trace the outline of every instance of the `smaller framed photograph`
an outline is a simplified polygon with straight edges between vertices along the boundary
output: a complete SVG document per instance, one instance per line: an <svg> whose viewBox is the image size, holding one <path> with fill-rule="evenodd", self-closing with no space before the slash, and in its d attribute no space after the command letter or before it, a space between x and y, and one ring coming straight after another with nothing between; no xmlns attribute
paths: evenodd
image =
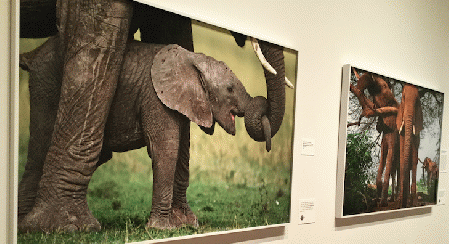
<svg viewBox="0 0 449 244"><path fill-rule="evenodd" d="M337 171L337 185L336 218L342 218L365 214L393 212L399 209L417 208L437 204L437 197L440 162L440 152L444 98L444 94L440 92L349 65L345 65L343 69L341 99L339 138L339 147Z"/></svg>

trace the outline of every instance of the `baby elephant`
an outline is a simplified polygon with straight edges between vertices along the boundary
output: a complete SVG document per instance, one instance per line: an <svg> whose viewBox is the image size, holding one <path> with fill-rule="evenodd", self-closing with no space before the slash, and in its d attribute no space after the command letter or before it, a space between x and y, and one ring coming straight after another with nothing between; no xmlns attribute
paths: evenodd
<svg viewBox="0 0 449 244"><path fill-rule="evenodd" d="M122 152L146 146L153 163L153 192L152 209L147 226L161 229L189 225L198 226L197 218L188 205L186 198L186 190L189 184L189 171L190 121L196 122L207 134L212 134L216 121L229 134L235 135L235 116L244 116L246 105L252 99L243 86L227 65L203 54L192 53L176 45L163 45L149 44L133 41L128 44L121 74L106 125L102 151L98 165L108 161L114 152ZM57 53L59 39L56 35L38 48L20 56L20 66L30 74L29 84L30 96L30 136L28 156L25 172L19 186L19 228L23 231L51 231L53 225L66 226L71 225L70 218L64 219L64 214L54 213L50 217L41 206L37 193L38 187L45 187L44 183L39 181L45 168L43 164L50 142L54 124L56 119L61 88L62 67L63 61ZM70 176L84 174L83 169L71 169L79 174L66 174L61 166L59 174ZM71 185L60 187L64 196L71 196ZM80 92L89 92L93 87L87 87ZM100 229L98 221L96 226L90 229ZM62 180L61 184L70 184ZM84 199L87 192L82 192ZM91 178L92 172L86 175Z"/></svg>

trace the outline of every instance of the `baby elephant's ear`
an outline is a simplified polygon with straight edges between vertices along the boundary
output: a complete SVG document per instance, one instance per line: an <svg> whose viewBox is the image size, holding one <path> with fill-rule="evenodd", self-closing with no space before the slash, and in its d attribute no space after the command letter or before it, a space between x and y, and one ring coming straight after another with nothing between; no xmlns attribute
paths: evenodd
<svg viewBox="0 0 449 244"><path fill-rule="evenodd" d="M206 93L201 81L199 70L193 65L192 61L197 55L188 51L177 45L168 45L159 51L154 58L151 70L151 74L154 88L161 102L171 109L176 110L186 116L192 121L201 126L210 128L213 124L213 118L209 101Z"/></svg>

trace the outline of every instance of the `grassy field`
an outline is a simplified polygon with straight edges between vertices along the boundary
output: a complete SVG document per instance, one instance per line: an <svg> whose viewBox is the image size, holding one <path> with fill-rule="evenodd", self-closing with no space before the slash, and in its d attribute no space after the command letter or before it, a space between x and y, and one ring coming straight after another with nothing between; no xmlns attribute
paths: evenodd
<svg viewBox="0 0 449 244"><path fill-rule="evenodd" d="M60 233L44 234L40 233L28 234L19 233L18 243L119 243L202 233L289 222L292 149L294 90L287 89L286 112L280 131L272 140L272 152L266 153L264 143L255 142L246 134L242 117L236 121L237 136L231 136L217 125L213 136L206 135L193 123L191 131L191 179L187 194L190 206L199 218L200 228L187 227L169 231L144 230L151 208L152 186L151 160L147 154L145 148L124 153L115 153L112 160L100 167L94 174L89 186L88 197L89 207L102 226L102 231L95 233ZM195 51L204 53L227 63L244 85L252 96L261 95L266 97L263 72L249 45L239 49L231 36L222 30L197 23L193 26ZM26 72L21 71L20 94L20 153L19 178L26 161L29 119L29 104ZM296 52L285 51L287 76L294 84L296 76ZM30 51L43 40L22 40L21 45L21 52Z"/></svg>

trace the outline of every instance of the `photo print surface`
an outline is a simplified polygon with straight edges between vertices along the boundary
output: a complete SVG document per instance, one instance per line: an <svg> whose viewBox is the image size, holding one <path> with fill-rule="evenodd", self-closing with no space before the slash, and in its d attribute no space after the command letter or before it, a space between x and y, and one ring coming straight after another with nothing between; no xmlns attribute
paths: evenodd
<svg viewBox="0 0 449 244"><path fill-rule="evenodd" d="M166 238L285 223L290 220L292 154L297 55L296 51L145 5L140 4L134 18L141 18L139 11L156 11L160 17L188 20L189 25L175 33L191 38L186 44L152 37L150 28L162 28L147 22L135 29L132 23L129 32L134 32L134 39L127 42L118 82L104 128L101 153L96 157L92 150L82 151L97 162L93 168L88 169L54 159L63 158L58 153L48 157L48 151L62 142L62 148L71 148L71 143L79 137L64 138L64 134L55 132L61 121L67 121L59 115L60 101L69 102L64 96L70 93L75 100L83 104L88 101L80 93L90 93L95 87L83 87L73 95L65 83L67 74L73 72L63 66L71 59L61 57L59 46L62 41L57 29L40 28L46 32L36 33L36 28L25 28L21 33L20 46L20 127L18 223L18 243L81 240L87 242L128 242ZM60 213L47 199L65 199L64 206L71 206L73 198L85 198L88 206L69 209ZM49 196L45 195L41 188L54 187L49 182L58 182L60 187ZM93 74L103 74L108 71L85 60L86 67L94 69ZM71 187L70 182L87 179L85 187ZM89 211L91 218L84 223L78 211ZM258 57L252 46L260 46L266 61ZM184 93L183 88L196 81L193 91ZM208 119L199 118L198 111L209 111ZM92 130L82 138L95 138L96 130ZM69 114L73 116L83 108L74 106ZM50 172L69 177L66 179L54 178ZM38 18L39 11L21 17ZM169 152L167 144L174 144L176 149ZM274 71L264 67L261 63L269 63ZM74 124L86 118L75 117ZM67 53L77 46L68 46ZM166 78L175 74L173 80ZM202 98L203 103L193 99ZM75 161L79 155L72 154Z"/></svg>
<svg viewBox="0 0 449 244"><path fill-rule="evenodd" d="M343 68L342 103L342 110L340 126L340 153L344 153L344 160L339 160L344 162L344 167L339 168L344 172L342 215L346 216L405 208L410 208L436 204L440 158L440 151L444 94L440 92L398 80L365 70L347 65Z"/></svg>

